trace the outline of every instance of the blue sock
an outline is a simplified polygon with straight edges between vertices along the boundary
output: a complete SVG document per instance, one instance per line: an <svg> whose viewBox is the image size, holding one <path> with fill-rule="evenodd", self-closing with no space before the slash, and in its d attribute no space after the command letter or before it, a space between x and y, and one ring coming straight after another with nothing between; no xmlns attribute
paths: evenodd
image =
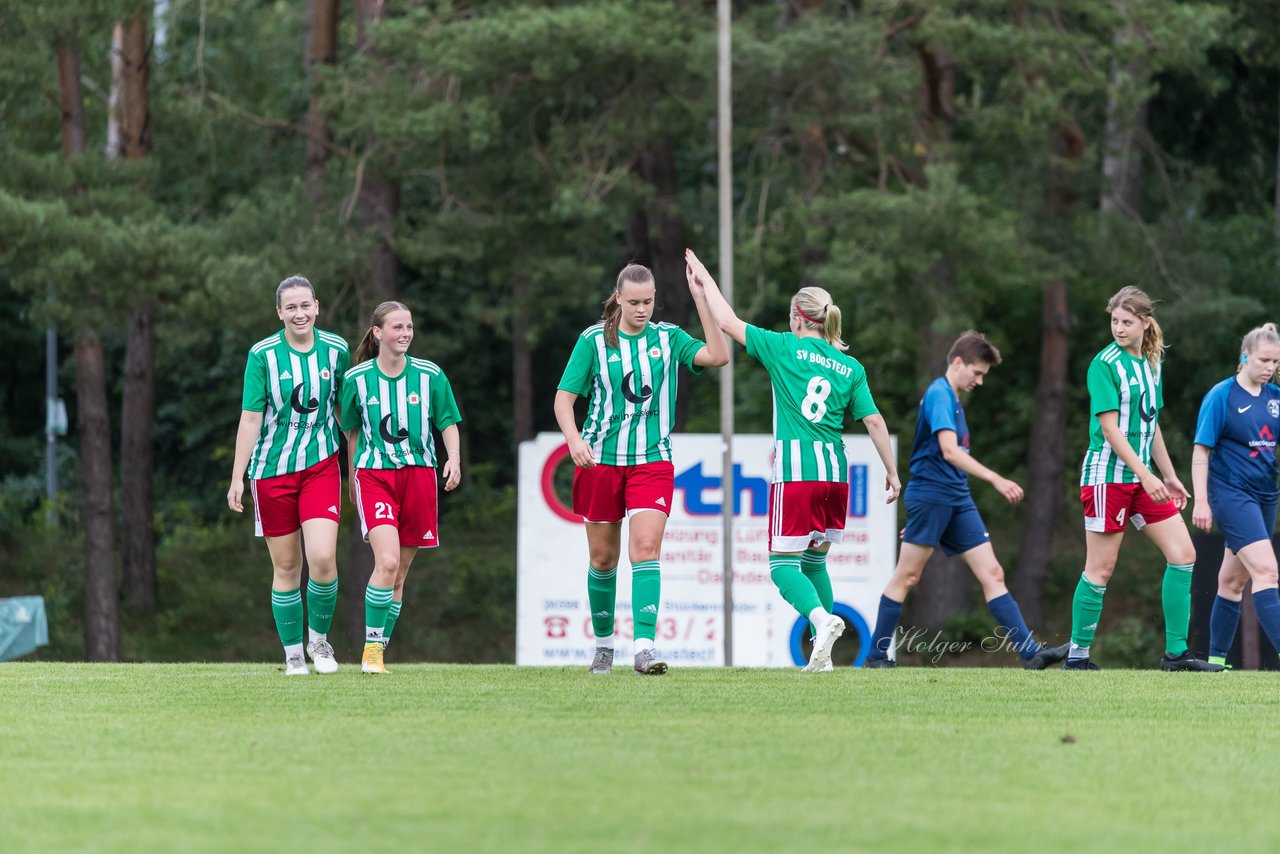
<svg viewBox="0 0 1280 854"><path fill-rule="evenodd" d="M904 603L892 600L883 594L880 599L876 623L868 659L887 659L892 639L898 627Z"/></svg>
<svg viewBox="0 0 1280 854"><path fill-rule="evenodd" d="M1241 603L1225 599L1219 595L1214 600L1210 617L1210 632L1209 655L1225 659L1234 641L1241 612Z"/></svg>
<svg viewBox="0 0 1280 854"><path fill-rule="evenodd" d="M1280 592L1275 588L1271 588L1253 593L1253 602L1258 621L1263 628L1274 649L1280 652Z"/></svg>
<svg viewBox="0 0 1280 854"><path fill-rule="evenodd" d="M1035 642L1015 600L1009 592L987 602L987 607L1000 626L1008 631L1007 640L1024 661L1031 659L1039 649L1039 644Z"/></svg>

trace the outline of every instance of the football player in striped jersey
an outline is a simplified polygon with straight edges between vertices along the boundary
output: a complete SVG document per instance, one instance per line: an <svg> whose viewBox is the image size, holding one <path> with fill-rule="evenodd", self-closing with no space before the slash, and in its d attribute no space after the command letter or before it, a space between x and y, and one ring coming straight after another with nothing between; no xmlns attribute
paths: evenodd
<svg viewBox="0 0 1280 854"><path fill-rule="evenodd" d="M711 320L702 288L689 279L687 283L709 342L702 343L671 323L651 322L656 296L656 283L649 268L631 263L620 272L614 289L605 301L603 319L579 335L557 390L554 411L574 462L573 506L585 523L589 548L588 593L597 648L589 672L608 675L612 667L617 565L621 550L621 522L629 519L628 553L632 572L632 607L635 645L634 670L645 675L662 675L668 667L655 648L660 591L660 551L674 490L670 435L674 425L679 367L696 373L728 362L728 345ZM587 397L587 417L579 432L573 406L580 395Z"/></svg>
<svg viewBox="0 0 1280 854"><path fill-rule="evenodd" d="M774 455L769 503L769 544L771 577L785 600L810 620L816 634L807 671L831 671L831 650L846 624L832 613L833 591L825 560L831 545L842 541L849 503L849 468L842 437L846 416L863 422L886 469L887 502L895 501L901 490L888 429L873 400L862 365L848 354L841 338L841 311L824 288L802 287L791 299L787 333L770 332L740 320L729 306L705 266L690 249L685 256L695 282L705 289L707 302L720 329L742 345L768 372L773 390Z"/></svg>
<svg viewBox="0 0 1280 854"><path fill-rule="evenodd" d="M439 467L446 492L460 484L460 415L449 381L437 364L407 355L414 336L412 314L404 304L390 300L379 305L355 353L354 364L343 379L340 426L348 438L352 499L360 515L362 530L374 554L374 567L365 593L366 633L361 672L385 674L384 649L399 616L407 573L419 549L440 546L436 472ZM439 466L431 428L440 431L448 459Z"/></svg>
<svg viewBox="0 0 1280 854"><path fill-rule="evenodd" d="M1196 552L1180 511L1190 498L1172 464L1157 420L1163 404L1163 333L1154 315L1152 300L1138 287L1128 286L1116 293L1107 304L1113 341L1095 356L1088 367L1087 386L1090 397L1090 443L1083 462L1080 484L1086 535L1086 563L1073 598L1071 646L1064 670L1099 670L1090 659L1090 648L1098 626L1106 586L1114 570L1127 523L1144 532L1161 551L1166 561L1162 587L1162 603L1165 621L1166 651L1159 664L1164 671L1207 671L1224 669L1195 657L1188 648L1191 581ZM1158 476L1150 469L1153 461L1164 477Z"/></svg>
<svg viewBox="0 0 1280 854"><path fill-rule="evenodd" d="M319 305L313 285L300 275L282 280L276 290L276 310L284 328L250 348L244 377L242 407L227 503L234 512L243 512L244 475L250 478L257 535L265 538L273 566L272 610L286 658L285 675L308 675L303 642L303 605L300 587L304 541L309 574L306 598L308 643L304 646L319 673L334 673L339 667L327 637L337 597L336 549L341 491L338 457L337 403L343 376L349 365L348 345L340 336L315 328Z"/></svg>

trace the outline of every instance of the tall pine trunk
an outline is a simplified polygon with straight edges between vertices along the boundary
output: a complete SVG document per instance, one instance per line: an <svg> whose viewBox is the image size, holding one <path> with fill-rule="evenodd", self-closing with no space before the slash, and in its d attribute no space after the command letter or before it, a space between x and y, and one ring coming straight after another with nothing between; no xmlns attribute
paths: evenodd
<svg viewBox="0 0 1280 854"><path fill-rule="evenodd" d="M123 589L125 602L134 610L148 612L155 608L157 593L154 522L154 435L155 413L156 303L145 286L143 299L131 309L128 321L121 418L121 478ZM120 64L122 69L121 152L126 159L142 159L151 153L149 95L150 48L147 24L150 12L139 10L124 25Z"/></svg>
<svg viewBox="0 0 1280 854"><path fill-rule="evenodd" d="M84 639L86 658L91 661L117 661L120 657L120 635L118 613L112 499L112 466L103 347L94 320L82 317L75 339L74 357L76 368L77 416L81 489L81 521L84 538ZM63 153L68 158L84 154L86 141L85 118L80 82L80 61L78 51L64 44L56 50Z"/></svg>
<svg viewBox="0 0 1280 854"><path fill-rule="evenodd" d="M534 373L532 363L532 348L530 344L529 299L529 281L526 273L518 273L513 280L512 299L512 342L513 438L516 446L534 436Z"/></svg>
<svg viewBox="0 0 1280 854"><path fill-rule="evenodd" d="M310 29L306 59L309 81L309 100L306 118L307 143L305 157L305 179L307 191L312 200L319 200L322 194L331 133L328 116L321 104L315 70L317 65L332 65L336 62L339 13L339 0L310 0Z"/></svg>

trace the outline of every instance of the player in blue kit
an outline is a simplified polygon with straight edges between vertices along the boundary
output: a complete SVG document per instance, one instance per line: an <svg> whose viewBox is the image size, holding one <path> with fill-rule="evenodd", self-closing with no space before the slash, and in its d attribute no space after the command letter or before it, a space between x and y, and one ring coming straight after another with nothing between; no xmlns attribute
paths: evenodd
<svg viewBox="0 0 1280 854"><path fill-rule="evenodd" d="M1002 360L998 351L982 334L968 330L958 338L949 351L947 372L930 385L920 403L910 465L911 478L904 492L907 520L897 566L881 598L871 647L864 667L895 667L888 654L908 591L917 584L933 549L940 545L948 556L960 554L981 585L988 608L1000 626L1000 636L1021 656L1027 669L1042 669L1065 658L1068 646L1047 647L1033 640L1018 605L1004 584L1004 573L996 557L986 527L971 496L968 481L969 474L991 483L1011 505L1023 499L1023 488L970 457L970 440L965 413L957 395L981 385L988 371Z"/></svg>
<svg viewBox="0 0 1280 854"><path fill-rule="evenodd" d="M1280 593L1277 588L1277 560L1271 541L1276 519L1278 501L1276 447L1280 429L1280 388L1272 382L1280 365L1280 336L1275 325L1269 322L1244 336L1236 375L1215 385L1204 398L1197 423L1192 465L1194 501L1192 523L1207 532L1216 521L1226 543L1218 578L1218 590L1211 613L1209 662L1223 666L1237 631L1245 582L1252 577L1254 606L1258 619L1273 646L1280 652Z"/></svg>

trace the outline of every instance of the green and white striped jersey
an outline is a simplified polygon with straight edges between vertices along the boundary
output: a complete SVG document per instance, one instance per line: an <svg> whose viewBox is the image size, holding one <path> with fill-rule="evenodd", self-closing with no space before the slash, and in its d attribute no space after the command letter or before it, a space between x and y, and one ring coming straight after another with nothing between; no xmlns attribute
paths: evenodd
<svg viewBox="0 0 1280 854"><path fill-rule="evenodd" d="M603 323L591 326L579 336L557 388L588 399L588 412L580 435L602 465L628 466L672 459L669 438L674 424L679 364L698 374L703 368L694 364L695 355L706 345L669 322L650 322L637 336L618 332L618 349L607 348Z"/></svg>
<svg viewBox="0 0 1280 854"><path fill-rule="evenodd" d="M315 328L313 349L304 353L290 347L282 330L250 347L245 371L241 409L263 413L262 427L250 457L247 474L253 480L298 472L323 461L339 450L336 409L342 378L349 365L348 344L339 336Z"/></svg>
<svg viewBox="0 0 1280 854"><path fill-rule="evenodd" d="M456 401L447 378L439 366L427 360L409 357L405 368L398 377L388 377L380 371L375 357L350 369L344 379L341 398L341 427L344 432L359 427L354 467L366 469L395 469L410 466L437 467L437 459L431 427L442 430L461 421Z"/></svg>
<svg viewBox="0 0 1280 854"><path fill-rule="evenodd" d="M1090 445L1083 461L1080 486L1091 486L1110 483L1137 483L1139 477L1119 458L1104 436L1097 416L1100 412L1117 411L1119 427L1143 464L1150 468L1159 410L1163 407L1161 364L1152 365L1146 358L1132 356L1113 342L1094 357L1088 368L1087 385L1090 397Z"/></svg>
<svg viewBox="0 0 1280 854"><path fill-rule="evenodd" d="M769 331L747 324L746 329L746 351L764 366L771 379L773 400L773 431L775 443L772 482L818 481L827 482L847 482L849 468L842 437L846 412L856 421L878 413L861 364L821 338Z"/></svg>

